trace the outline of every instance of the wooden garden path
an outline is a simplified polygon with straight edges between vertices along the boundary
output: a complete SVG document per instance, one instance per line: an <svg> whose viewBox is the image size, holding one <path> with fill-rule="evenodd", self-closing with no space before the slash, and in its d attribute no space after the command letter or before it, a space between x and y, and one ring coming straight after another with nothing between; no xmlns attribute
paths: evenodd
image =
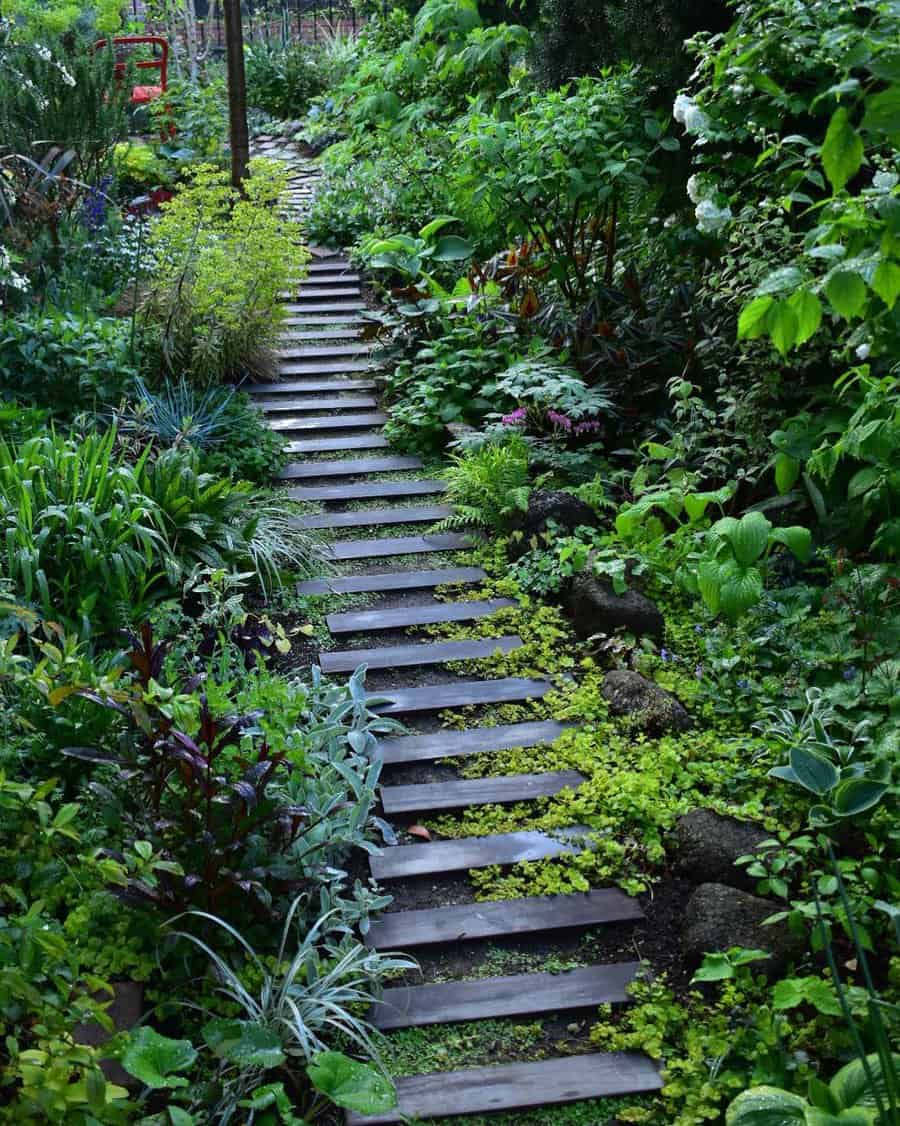
<svg viewBox="0 0 900 1126"><path fill-rule="evenodd" d="M562 732L562 725L550 721L450 730L436 726L437 710L540 699L551 687L545 681L519 678L477 679L454 675L443 666L518 648L519 637L499 635L488 640L426 643L405 641L402 630L426 623L464 621L492 614L509 600L438 602L431 591L443 584L476 585L487 576L477 567L455 565L454 554L470 544L463 534L431 534L426 528L452 511L440 501L443 482L409 475L423 466L418 458L393 454L383 434L368 346L358 339L364 310L359 277L344 254L316 248L307 277L286 296L287 317L277 381L249 388L275 427L286 435L294 458L282 475L293 498L322 504L323 514L300 518L306 527L328 530L336 576L299 584L303 594L366 594L375 608L331 614L326 621L337 646L319 656L324 672L345 676L364 661L377 679L372 691L388 700L380 709L420 729L420 733L383 739L382 810L402 828L430 812L456 810L483 803L526 801L577 785L581 777L570 771L470 780L409 781L409 773L439 759L550 743ZM397 1111L377 1116L348 1115L349 1126L548 1106L584 1099L655 1091L662 1085L655 1064L638 1053L590 1053L399 1078ZM626 987L639 971L638 962L617 962L556 973L531 973L388 988L373 1018L384 1029L586 1010L605 1002L627 1003ZM551 935L641 919L639 904L615 888L579 894L394 910L373 921L367 941L371 947L413 953L514 936ZM583 830L575 826L554 836L534 831L393 846L371 859L371 873L391 892L420 877L436 881L470 869L578 851ZM272 141L261 151L293 161L289 210L301 220L318 176L314 163L303 163Z"/></svg>

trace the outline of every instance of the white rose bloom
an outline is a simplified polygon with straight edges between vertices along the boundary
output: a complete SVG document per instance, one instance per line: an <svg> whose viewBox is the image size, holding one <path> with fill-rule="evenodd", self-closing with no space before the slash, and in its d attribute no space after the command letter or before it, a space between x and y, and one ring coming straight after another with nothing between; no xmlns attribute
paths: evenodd
<svg viewBox="0 0 900 1126"><path fill-rule="evenodd" d="M692 105L685 113L684 122L684 126L687 132L691 134L704 134L708 128L709 120L707 115L696 105Z"/></svg>
<svg viewBox="0 0 900 1126"><path fill-rule="evenodd" d="M698 174L692 174L687 181L687 194L689 198L694 204L698 204L709 192L703 190L702 179Z"/></svg>
<svg viewBox="0 0 900 1126"><path fill-rule="evenodd" d="M687 111L695 106L692 98L685 94L679 94L676 98L673 107L673 117L679 123L684 124Z"/></svg>
<svg viewBox="0 0 900 1126"><path fill-rule="evenodd" d="M698 203L695 209L695 214L698 230L707 234L717 234L732 218L731 209L727 206L720 208L711 199L706 199Z"/></svg>
<svg viewBox="0 0 900 1126"><path fill-rule="evenodd" d="M855 353L858 360L864 361L870 356L870 345L867 343L863 343L856 348Z"/></svg>

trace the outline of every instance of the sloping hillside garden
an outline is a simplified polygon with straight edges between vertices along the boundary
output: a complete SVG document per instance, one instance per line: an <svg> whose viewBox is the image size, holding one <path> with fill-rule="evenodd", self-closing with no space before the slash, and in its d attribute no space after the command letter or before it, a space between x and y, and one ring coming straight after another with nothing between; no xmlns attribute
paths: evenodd
<svg viewBox="0 0 900 1126"><path fill-rule="evenodd" d="M587 1051L644 1053L661 1065L662 1091L468 1120L540 1125L900 1125L900 565L900 10L894 0L739 0L703 3L555 0L510 4L455 0L357 5L359 34L326 25L313 45L285 38L246 47L250 133L267 139L239 189L227 175L228 104L222 61L196 33L193 0L167 0L153 17L173 38L173 75L164 99L129 105L135 70L96 40L144 28L109 5L13 0L0 24L0 1122L325 1124L393 1111L396 1076ZM563 772L577 781L543 797L422 814L398 839L423 844L580 826L587 845L545 858L471 868L454 893L482 903L617 888L640 901L648 925L627 955L647 962L627 1004L542 1024L501 1020L381 1034L369 1008L387 985L418 981L413 958L366 941L393 899L431 907L373 879L368 861L399 842L378 800L386 737L548 721L566 725L555 741L457 757L455 777L473 782ZM435 728L389 718L391 681L377 670L319 671L340 619L373 603L365 594L298 594L296 584L335 576L342 527L321 490L287 489L297 451L313 449L321 466L343 458L321 414L312 446L283 437L301 426L273 402L287 331L333 324L290 303L325 248L344 248L370 286L362 338L379 365L379 401L392 454L420 458L444 497L430 533L471 537L455 561L486 576L459 595L491 610L421 618L415 640L487 644L448 673L546 681L541 697L440 711ZM584 946L507 946L440 970L457 978L582 967L595 934ZM291 214L301 156L321 171L306 215Z"/></svg>

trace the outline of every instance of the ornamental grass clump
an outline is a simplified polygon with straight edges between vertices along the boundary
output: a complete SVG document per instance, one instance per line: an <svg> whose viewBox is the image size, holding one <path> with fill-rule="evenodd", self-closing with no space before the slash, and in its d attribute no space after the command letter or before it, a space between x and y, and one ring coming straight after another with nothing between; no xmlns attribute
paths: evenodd
<svg viewBox="0 0 900 1126"><path fill-rule="evenodd" d="M245 182L243 196L230 186L227 174L211 165L197 166L187 183L163 209L148 233L148 247L152 264L150 284L140 307L148 353L159 377L183 376L203 386L268 369L282 316L280 293L296 280L308 255L277 210L286 186L287 171L268 161L256 160L250 162L251 175Z"/></svg>

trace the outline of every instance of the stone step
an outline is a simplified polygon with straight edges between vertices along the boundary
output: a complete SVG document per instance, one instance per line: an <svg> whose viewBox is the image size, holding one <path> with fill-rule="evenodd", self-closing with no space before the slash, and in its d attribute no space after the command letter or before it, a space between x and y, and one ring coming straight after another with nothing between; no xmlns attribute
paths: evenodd
<svg viewBox="0 0 900 1126"><path fill-rule="evenodd" d="M354 391L371 390L376 386L374 381L354 379L301 380L287 379L287 380L253 384L243 388L251 395L295 394L329 392L337 393Z"/></svg>
<svg viewBox="0 0 900 1126"><path fill-rule="evenodd" d="M365 665L370 669L387 669L405 667L416 667L489 657L497 651L507 653L522 646L521 639L515 635L484 640L443 642L431 644L417 644L366 649L339 650L319 653L319 663L322 671L329 674L352 672L361 665Z"/></svg>
<svg viewBox="0 0 900 1126"><path fill-rule="evenodd" d="M602 925L638 921L644 917L638 900L628 896L618 888L603 888L581 893L491 901L385 913L373 919L364 941L370 948L384 950L407 949L448 943L455 945L462 941L500 938L559 930L572 930Z"/></svg>
<svg viewBox="0 0 900 1126"><path fill-rule="evenodd" d="M448 584L477 583L486 579L486 573L480 568L466 567L450 568L423 571L398 571L375 574L354 575L329 579L317 579L298 583L297 592L304 595L334 593L362 593L434 588Z"/></svg>
<svg viewBox="0 0 900 1126"><path fill-rule="evenodd" d="M299 487L289 491L288 496L294 500L314 502L346 502L355 500L439 494L447 490L444 481L429 479L350 483L341 485L310 487Z"/></svg>
<svg viewBox="0 0 900 1126"><path fill-rule="evenodd" d="M303 440L288 442L286 446L287 451L293 453L338 452L344 450L389 448L389 441L378 433L374 432L370 435L357 435L339 438Z"/></svg>
<svg viewBox="0 0 900 1126"><path fill-rule="evenodd" d="M547 681L511 677L492 680L459 681L445 684L392 688L381 693L379 697L389 701L372 706L373 710L382 715L395 715L428 712L459 707L480 706L540 699L552 690L553 686Z"/></svg>
<svg viewBox="0 0 900 1126"><path fill-rule="evenodd" d="M273 400L263 399L258 400L258 404L266 414L273 414L277 412L293 412L373 409L377 407L377 399L373 396L349 396L345 398L310 398L295 395Z"/></svg>
<svg viewBox="0 0 900 1126"><path fill-rule="evenodd" d="M371 526L385 526L418 523L431 523L451 515L454 510L450 505L431 505L429 506L413 506L385 509L372 509L298 517L297 526L313 529L341 529Z"/></svg>
<svg viewBox="0 0 900 1126"><path fill-rule="evenodd" d="M409 606L393 609L345 612L328 615L326 621L331 634L398 629L437 623L467 621L490 615L502 609L517 605L513 599L494 599L493 600L440 603L421 606Z"/></svg>
<svg viewBox="0 0 900 1126"><path fill-rule="evenodd" d="M312 479L323 477L356 476L379 472L392 472L423 468L423 462L418 457L398 455L394 456L313 462L295 463L287 465L279 476L281 480Z"/></svg>
<svg viewBox="0 0 900 1126"><path fill-rule="evenodd" d="M327 554L331 559L341 561L370 558L388 558L393 556L462 550L472 547L472 538L466 535L453 533L439 535L417 536L347 541L341 541L331 544L327 549Z"/></svg>
<svg viewBox="0 0 900 1126"><path fill-rule="evenodd" d="M374 879L381 880L429 876L496 865L505 866L523 862L577 854L584 850L581 839L588 830L578 826L554 831L555 835L532 830L407 845L395 845L370 858L370 868Z"/></svg>
<svg viewBox="0 0 900 1126"><path fill-rule="evenodd" d="M391 765L434 760L442 758L468 755L551 744L567 730L566 725L553 721L534 721L493 727L477 727L462 731L442 730L428 734L386 738L379 741L380 753L384 763Z"/></svg>
<svg viewBox="0 0 900 1126"><path fill-rule="evenodd" d="M507 804L555 795L567 788L576 789L584 782L584 777L574 770L543 773L445 781L438 783L389 786L381 788L382 805L386 815L432 812L456 809L485 804Z"/></svg>
<svg viewBox="0 0 900 1126"><path fill-rule="evenodd" d="M323 417L304 415L275 416L269 420L269 426L276 431L293 431L345 430L381 426L387 421L388 416L381 411L360 413L334 414Z"/></svg>
<svg viewBox="0 0 900 1126"><path fill-rule="evenodd" d="M398 1102L393 1110L373 1115L347 1112L346 1126L383 1126L415 1119L442 1119L471 1114L484 1114L566 1104L582 1100L654 1092L663 1086L656 1065L645 1056L636 1053L614 1052L570 1056L530 1062L489 1066L403 1077L395 1080Z"/></svg>
<svg viewBox="0 0 900 1126"><path fill-rule="evenodd" d="M383 1031L402 1028L476 1020L496 1019L593 1008L603 1004L622 1004L629 1000L627 989L641 973L641 962L624 962L578 968L555 974L546 972L482 978L470 981L454 981L386 989L380 1002L372 1006L368 1016L375 1026Z"/></svg>

